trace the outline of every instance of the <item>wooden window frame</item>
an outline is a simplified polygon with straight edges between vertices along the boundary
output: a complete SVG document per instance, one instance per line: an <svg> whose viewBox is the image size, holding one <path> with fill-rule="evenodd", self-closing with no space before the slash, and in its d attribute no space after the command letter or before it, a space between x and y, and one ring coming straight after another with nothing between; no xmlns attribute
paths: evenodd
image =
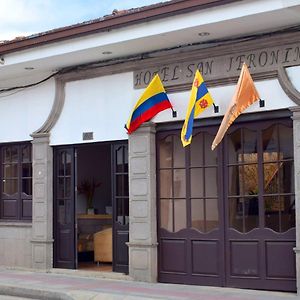
<svg viewBox="0 0 300 300"><path fill-rule="evenodd" d="M33 170L32 165L32 146L30 142L25 142L23 143L12 143L2 144L0 147L0 182L1 180L0 189L0 222L7 221L26 221L30 222L32 219L32 180L33 176L32 174ZM17 173L14 179L17 180L17 189L15 195L4 195L3 190L3 183L5 179L11 177L5 177L4 172L4 166L13 163L11 162L5 162L4 157L4 150L7 148L13 148L17 149L17 159L14 163L17 169ZM9 215L5 215L5 201L11 201L15 199L15 208L10 208L13 213ZM31 180L31 195L23 193L23 180ZM23 162L22 152L23 148L29 146L30 148L29 160ZM23 164L27 164L30 166L28 174L25 176L23 176ZM25 211L28 214L24 214ZM30 207L28 210L28 205ZM27 205L27 208L24 206Z"/></svg>

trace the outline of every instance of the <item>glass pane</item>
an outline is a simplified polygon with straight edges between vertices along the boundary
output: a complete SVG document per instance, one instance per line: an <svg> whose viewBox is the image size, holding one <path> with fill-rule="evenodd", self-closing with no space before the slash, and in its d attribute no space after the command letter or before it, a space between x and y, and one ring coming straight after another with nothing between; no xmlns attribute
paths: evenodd
<svg viewBox="0 0 300 300"><path fill-rule="evenodd" d="M281 232L284 232L291 228L295 227L295 197L293 196L284 196L284 209L281 213Z"/></svg>
<svg viewBox="0 0 300 300"><path fill-rule="evenodd" d="M185 169L175 169L174 172L174 198L185 198L186 196L186 182Z"/></svg>
<svg viewBox="0 0 300 300"><path fill-rule="evenodd" d="M214 229L219 227L219 223L218 206L218 199L206 199L206 232L208 232Z"/></svg>
<svg viewBox="0 0 300 300"><path fill-rule="evenodd" d="M61 152L60 155L59 159L58 174L60 176L64 176L65 174L65 152Z"/></svg>
<svg viewBox="0 0 300 300"><path fill-rule="evenodd" d="M249 129L244 129L243 132L244 155L244 162L248 162L247 159L247 158L251 160L250 162L253 162L253 160L257 161L257 135L255 131L247 130Z"/></svg>
<svg viewBox="0 0 300 300"><path fill-rule="evenodd" d="M276 126L274 125L263 131L263 137L262 135L263 141L263 151L265 152L264 155L264 161L272 161L277 160L278 146L278 140Z"/></svg>
<svg viewBox="0 0 300 300"><path fill-rule="evenodd" d="M270 164L265 164L263 165L264 171L264 189L265 193L270 194L274 194L279 192L279 167L277 163L268 163Z"/></svg>
<svg viewBox="0 0 300 300"><path fill-rule="evenodd" d="M4 178L11 178L18 177L18 164L6 164L4 165L3 166L3 172Z"/></svg>
<svg viewBox="0 0 300 300"><path fill-rule="evenodd" d="M217 168L206 168L205 171L205 179L204 177L205 185L205 196L208 197L217 197L218 192L217 175Z"/></svg>
<svg viewBox="0 0 300 300"><path fill-rule="evenodd" d="M184 200L179 199L181 200L174 200L174 219L175 217L174 224L174 231L176 232L182 229L186 228L186 202L185 198Z"/></svg>
<svg viewBox="0 0 300 300"><path fill-rule="evenodd" d="M172 205L172 200L168 199L165 199L160 201L160 227L165 229L172 233L173 229L173 219L172 210L173 212Z"/></svg>
<svg viewBox="0 0 300 300"><path fill-rule="evenodd" d="M11 162L11 147L4 147L3 150L3 159L4 163L8 163Z"/></svg>
<svg viewBox="0 0 300 300"><path fill-rule="evenodd" d="M27 163L31 162L31 146L29 145L22 147L22 161L23 163Z"/></svg>
<svg viewBox="0 0 300 300"><path fill-rule="evenodd" d="M202 166L203 164L203 134L198 134L194 136L191 145L190 143L191 159L191 165L194 166ZM211 150L210 152L212 152Z"/></svg>
<svg viewBox="0 0 300 300"><path fill-rule="evenodd" d="M218 151L213 151L211 150L211 146L215 136L212 135L207 133L204 133L204 153L205 165L217 165L217 155Z"/></svg>
<svg viewBox="0 0 300 300"><path fill-rule="evenodd" d="M293 130L292 128L281 125L279 125L279 142L280 146L279 149L282 159L293 159L293 149L294 151L293 144Z"/></svg>
<svg viewBox="0 0 300 300"><path fill-rule="evenodd" d="M22 177L32 177L32 164L30 163L23 163L22 166Z"/></svg>
<svg viewBox="0 0 300 300"><path fill-rule="evenodd" d="M71 200L69 199L65 201L66 207L66 217L65 215L66 220L66 224L71 224L72 218L70 211L71 213Z"/></svg>
<svg viewBox="0 0 300 300"><path fill-rule="evenodd" d="M129 200L128 198L124 198L124 211L125 221L125 225L129 223Z"/></svg>
<svg viewBox="0 0 300 300"><path fill-rule="evenodd" d="M129 182L128 175L123 175L124 179L124 188L123 195L125 196L129 196Z"/></svg>
<svg viewBox="0 0 300 300"><path fill-rule="evenodd" d="M279 216L279 212L281 211L283 205L283 201L281 201L280 197L276 196L272 196L268 197L264 197L265 211L265 227L270 228L277 232L279 232L280 224Z"/></svg>
<svg viewBox="0 0 300 300"><path fill-rule="evenodd" d="M241 168L238 169L243 170L242 178L244 187L244 195L257 195L258 193L258 165L256 164L248 164L250 165L246 165L239 167Z"/></svg>
<svg viewBox="0 0 300 300"><path fill-rule="evenodd" d="M124 172L127 173L128 173L128 147L126 146L124 146Z"/></svg>
<svg viewBox="0 0 300 300"><path fill-rule="evenodd" d="M65 196L66 198L70 198L71 196L71 179L70 177L66 177L65 180Z"/></svg>
<svg viewBox="0 0 300 300"><path fill-rule="evenodd" d="M205 223L204 216L204 200L202 199L191 199L191 219L192 217L191 223L192 227L197 229L202 232L205 232L205 226L204 221Z"/></svg>
<svg viewBox="0 0 300 300"><path fill-rule="evenodd" d="M280 193L294 193L295 188L294 187L294 162L292 161L285 161L287 162L282 162L278 165L280 165L279 172L279 182Z"/></svg>
<svg viewBox="0 0 300 300"><path fill-rule="evenodd" d="M59 200L58 215L58 223L60 224L64 224L66 223L65 216L65 201L63 200Z"/></svg>
<svg viewBox="0 0 300 300"><path fill-rule="evenodd" d="M191 197L194 198L199 198L204 197L204 189L203 174L204 170L203 168L199 168L195 169L195 168L190 170L190 181L191 187L190 185L191 191Z"/></svg>
<svg viewBox="0 0 300 300"><path fill-rule="evenodd" d="M238 129L229 135L228 140L228 146L229 158L228 156L229 162L230 164L235 163L237 163L239 158L239 154L240 156L242 152L241 145L241 129Z"/></svg>
<svg viewBox="0 0 300 300"><path fill-rule="evenodd" d="M235 229L240 232L243 232L243 215L244 205L243 198L233 198L229 199L229 223L230 227Z"/></svg>
<svg viewBox="0 0 300 300"><path fill-rule="evenodd" d="M62 177L60 178L58 178L58 198L64 198L65 191L63 190L65 190L64 185L64 178Z"/></svg>
<svg viewBox="0 0 300 300"><path fill-rule="evenodd" d="M18 180L16 179L3 179L3 194L10 196L16 194L18 191Z"/></svg>
<svg viewBox="0 0 300 300"><path fill-rule="evenodd" d="M116 201L116 221L121 224L123 224L124 223L123 218L123 199L121 198L117 198Z"/></svg>
<svg viewBox="0 0 300 300"><path fill-rule="evenodd" d="M229 185L228 187L229 191L229 195L240 195L240 194L242 190L242 183L243 183L240 177L239 176L239 167L237 166L233 166L228 168L229 181Z"/></svg>
<svg viewBox="0 0 300 300"><path fill-rule="evenodd" d="M123 175L116 175L116 196L123 196L123 187L122 183L123 179Z"/></svg>
<svg viewBox="0 0 300 300"><path fill-rule="evenodd" d="M22 192L27 195L30 196L32 195L32 179L22 179Z"/></svg>
<svg viewBox="0 0 300 300"><path fill-rule="evenodd" d="M11 155L11 162L14 162L18 163L18 147L10 147Z"/></svg>
<svg viewBox="0 0 300 300"><path fill-rule="evenodd" d="M174 144L174 158L173 156L174 162L174 167L176 168L185 167L185 149L182 145L181 141L178 137L174 136L173 140Z"/></svg>
<svg viewBox="0 0 300 300"><path fill-rule="evenodd" d="M116 171L117 173L122 172L123 172L123 146L120 146L116 151Z"/></svg>
<svg viewBox="0 0 300 300"><path fill-rule="evenodd" d="M71 156L70 154L66 152L66 157L65 162L66 160L65 170L65 174L66 176L70 176L71 174Z"/></svg>
<svg viewBox="0 0 300 300"><path fill-rule="evenodd" d="M258 197L254 197L250 198L246 198L244 199L245 205L244 203L245 213L245 232L248 232L255 228L258 228L259 226L259 212L258 201Z"/></svg>
<svg viewBox="0 0 300 300"><path fill-rule="evenodd" d="M171 168L172 166L172 136L169 136L163 140L162 139L159 143L159 167L162 168Z"/></svg>
<svg viewBox="0 0 300 300"><path fill-rule="evenodd" d="M161 170L160 173L160 198L171 198L173 197L172 190L172 170Z"/></svg>

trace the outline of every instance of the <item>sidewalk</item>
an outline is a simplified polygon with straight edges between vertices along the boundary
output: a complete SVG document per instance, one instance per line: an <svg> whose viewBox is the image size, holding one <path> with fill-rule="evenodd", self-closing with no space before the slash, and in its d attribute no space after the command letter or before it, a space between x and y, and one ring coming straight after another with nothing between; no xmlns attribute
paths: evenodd
<svg viewBox="0 0 300 300"><path fill-rule="evenodd" d="M38 271L26 270L19 270L0 268L0 300L2 295L7 295L31 298L35 299L88 300L130 300L153 299L182 300L184 299L195 300L277 300L281 299L290 300L299 299L296 294L289 293L271 292L225 288L207 287L156 283L152 284L132 281L129 276L113 273L106 273L82 271L70 270L52 270L48 273ZM100 277L114 277L114 279L102 278Z"/></svg>

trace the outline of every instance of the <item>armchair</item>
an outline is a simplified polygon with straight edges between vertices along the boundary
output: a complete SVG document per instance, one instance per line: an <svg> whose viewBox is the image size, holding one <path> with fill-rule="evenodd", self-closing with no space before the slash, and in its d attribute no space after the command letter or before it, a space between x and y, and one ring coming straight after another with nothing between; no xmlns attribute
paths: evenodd
<svg viewBox="0 0 300 300"><path fill-rule="evenodd" d="M98 265L99 263L100 262L112 262L112 228L108 228L94 234L94 260Z"/></svg>

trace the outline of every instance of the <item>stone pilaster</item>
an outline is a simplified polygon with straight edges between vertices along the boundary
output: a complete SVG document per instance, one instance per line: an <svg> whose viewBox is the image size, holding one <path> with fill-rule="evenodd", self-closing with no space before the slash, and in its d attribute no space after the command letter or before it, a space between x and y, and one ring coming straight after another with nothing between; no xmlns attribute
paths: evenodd
<svg viewBox="0 0 300 300"><path fill-rule="evenodd" d="M297 289L298 295L300 292L300 107L295 107L290 109L293 113L292 120L293 118L293 133L294 151L294 155L295 189L295 206L296 228L296 248L294 248L296 255L296 269Z"/></svg>
<svg viewBox="0 0 300 300"><path fill-rule="evenodd" d="M52 236L53 228L53 182L53 156L52 149L49 144L49 133L37 133L32 135L33 139L32 143L33 147L33 203L32 210L33 208L32 221L32 267L38 269L42 269L46 270L52 268L53 264L53 240Z"/></svg>
<svg viewBox="0 0 300 300"><path fill-rule="evenodd" d="M129 275L136 280L151 282L157 282L157 229L156 192L156 164L155 125L152 123L146 123L140 127L137 131L129 135L129 213L130 217L129 230Z"/></svg>

